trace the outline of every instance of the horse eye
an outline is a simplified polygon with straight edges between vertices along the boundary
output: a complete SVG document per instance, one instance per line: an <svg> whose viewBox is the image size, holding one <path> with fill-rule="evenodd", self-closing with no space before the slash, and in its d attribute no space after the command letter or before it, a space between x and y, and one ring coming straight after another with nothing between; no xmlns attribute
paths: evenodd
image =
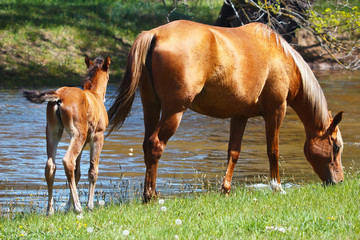
<svg viewBox="0 0 360 240"><path fill-rule="evenodd" d="M339 152L340 148L337 144L334 144L333 147L333 149L335 153Z"/></svg>

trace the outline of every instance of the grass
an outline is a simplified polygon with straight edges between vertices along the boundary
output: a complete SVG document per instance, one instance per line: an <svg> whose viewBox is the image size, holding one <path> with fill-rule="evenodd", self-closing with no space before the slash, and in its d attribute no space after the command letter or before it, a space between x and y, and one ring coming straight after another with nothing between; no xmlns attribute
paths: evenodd
<svg viewBox="0 0 360 240"><path fill-rule="evenodd" d="M29 239L153 239L315 239L357 239L360 235L360 218L358 197L360 193L360 174L356 174L347 178L344 184L325 188L320 184L309 184L299 188L288 189L286 196L269 190L253 190L240 186L234 188L229 197L221 196L218 191L179 196L168 196L162 205L157 201L144 205L138 198L122 204L109 203L104 206L97 206L93 212L85 212L81 218L72 213L57 213L51 217L47 217L42 214L19 213L11 217L3 216L0 220L0 239L24 238ZM181 224L176 223L177 219L181 219Z"/></svg>
<svg viewBox="0 0 360 240"><path fill-rule="evenodd" d="M42 0L38 1L32 0L5 0L0 2L0 77L0 88L10 88L71 85L80 85L82 77L85 73L84 55L88 54L91 58L110 55L112 59L111 78L116 81L120 81L126 62L126 57L133 40L143 30L147 30L166 23L169 12L174 9L173 1L167 0L165 7L161 1L150 1L134 0L120 1L100 0L82 1L78 0L72 1ZM179 4L176 9L169 17L170 21L177 19L189 19L200 22L214 23L222 4L222 0L194 0L184 4Z"/></svg>

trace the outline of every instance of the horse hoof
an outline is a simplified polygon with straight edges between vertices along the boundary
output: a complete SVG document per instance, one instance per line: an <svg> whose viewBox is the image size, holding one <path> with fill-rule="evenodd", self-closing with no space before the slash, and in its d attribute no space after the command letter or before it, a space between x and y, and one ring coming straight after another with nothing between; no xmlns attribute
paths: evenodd
<svg viewBox="0 0 360 240"><path fill-rule="evenodd" d="M48 216L53 216L54 214L54 210L52 209L53 210L48 210L46 214Z"/></svg>

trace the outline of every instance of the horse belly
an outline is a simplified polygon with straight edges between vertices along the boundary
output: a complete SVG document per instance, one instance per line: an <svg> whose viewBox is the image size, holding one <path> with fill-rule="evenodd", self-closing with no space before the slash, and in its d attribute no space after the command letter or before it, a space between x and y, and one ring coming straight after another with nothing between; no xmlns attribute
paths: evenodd
<svg viewBox="0 0 360 240"><path fill-rule="evenodd" d="M204 89L196 96L191 104L190 109L198 113L218 118L228 118L238 116L252 117L257 116L261 114L259 102L257 97L253 97L247 96L243 93L234 91L230 91L220 87L213 89L212 87L211 89L204 87Z"/></svg>

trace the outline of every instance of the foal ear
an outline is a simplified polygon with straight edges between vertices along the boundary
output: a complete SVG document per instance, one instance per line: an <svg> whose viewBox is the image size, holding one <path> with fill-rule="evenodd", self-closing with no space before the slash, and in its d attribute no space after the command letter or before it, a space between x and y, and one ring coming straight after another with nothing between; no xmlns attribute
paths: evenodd
<svg viewBox="0 0 360 240"><path fill-rule="evenodd" d="M342 111L338 113L333 119L328 129L328 130L330 133L334 132L338 124L341 122L342 118L343 111Z"/></svg>
<svg viewBox="0 0 360 240"><path fill-rule="evenodd" d="M102 68L104 71L108 71L109 67L111 63L111 60L109 56L106 57L108 58L106 58L102 67Z"/></svg>
<svg viewBox="0 0 360 240"><path fill-rule="evenodd" d="M87 66L88 69L91 65L93 65L93 63L86 54L85 56L85 62Z"/></svg>

